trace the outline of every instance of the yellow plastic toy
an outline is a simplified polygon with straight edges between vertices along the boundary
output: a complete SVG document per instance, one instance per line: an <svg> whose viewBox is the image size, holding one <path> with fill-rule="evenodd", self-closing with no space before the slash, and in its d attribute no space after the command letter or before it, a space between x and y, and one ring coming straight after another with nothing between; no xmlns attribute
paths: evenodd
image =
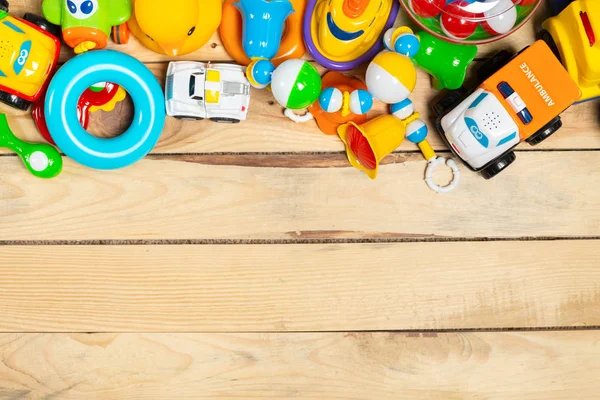
<svg viewBox="0 0 600 400"><path fill-rule="evenodd" d="M205 45L218 28L222 18L222 0L179 0L167 2L160 0L134 0L133 14L128 24L133 35L148 48L157 53L169 56L181 56L195 51Z"/></svg>
<svg viewBox="0 0 600 400"><path fill-rule="evenodd" d="M542 37L556 52L571 77L579 86L583 94L580 101L589 100L600 96L600 0L575 0L559 14L545 21L542 26L544 30Z"/></svg>
<svg viewBox="0 0 600 400"><path fill-rule="evenodd" d="M24 110L28 108L31 102L36 101L41 95L45 86L54 70L57 62L60 50L60 43L58 39L42 28L50 26L43 18L27 13L23 19L13 17L0 8L0 102L4 103L13 107Z"/></svg>
<svg viewBox="0 0 600 400"><path fill-rule="evenodd" d="M341 71L353 69L370 60L382 49L382 37L386 30L392 26L398 13L399 6L397 0L309 0L305 14L304 31L304 41L310 53L318 63L329 69Z"/></svg>
<svg viewBox="0 0 600 400"><path fill-rule="evenodd" d="M406 124L401 120L392 115L382 115L361 125L351 122L338 128L338 133L341 139L345 143L348 158L352 166L364 172L373 180L377 177L381 160L399 147L404 140L406 131Z"/></svg>

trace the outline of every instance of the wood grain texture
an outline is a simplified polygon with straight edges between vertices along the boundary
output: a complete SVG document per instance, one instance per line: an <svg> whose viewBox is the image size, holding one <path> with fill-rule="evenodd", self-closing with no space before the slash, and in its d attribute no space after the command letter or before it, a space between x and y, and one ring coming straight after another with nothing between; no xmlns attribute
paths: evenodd
<svg viewBox="0 0 600 400"><path fill-rule="evenodd" d="M274 102L272 95L269 91L253 89L251 106L248 120L236 125L219 124L208 121L184 121L168 118L159 143L153 152L157 154L231 152L334 152L343 150L343 145L337 136L328 136L321 133L314 122L297 124L284 117L282 108ZM564 124L560 131L538 146L533 147L525 143L520 145L519 150L578 149L600 149L600 120L598 116L600 105L595 101L570 107L562 116ZM93 112L89 131L100 137L111 137L124 131L131 121L133 108L130 101L119 103L113 113ZM432 102L439 94L432 90L428 76L424 72L419 72L418 84L412 96L416 108L431 128L431 132L428 139L436 150L448 150L435 129L435 117L430 110ZM5 111L11 115L9 121L12 128L18 136L26 140L36 142L43 141L28 113L9 111ZM162 85L166 74L167 64L160 63L149 65ZM387 112L387 106L376 102L376 106L369 116L373 117ZM398 151L414 151L417 147L406 140ZM357 72L356 76L361 76L361 72Z"/></svg>
<svg viewBox="0 0 600 400"><path fill-rule="evenodd" d="M600 241L587 241L520 242L268 245L89 246L0 246L0 331L9 332L199 332L431 330L517 327L600 326Z"/></svg>
<svg viewBox="0 0 600 400"><path fill-rule="evenodd" d="M89 170L66 159L63 175L51 181L40 181L30 176L16 157L0 157L0 236L2 240L203 239L261 240L451 238L504 237L516 238L536 236L569 237L596 237L600 234L600 176L597 172L600 152L525 152L519 154L516 162L499 177L488 182L464 167L460 190L445 196L437 195L428 189L422 180L426 163L419 154L409 154L390 158L393 163L382 167L379 178L373 181L347 164L342 154L284 155L276 157L234 157L202 156L149 158L127 169L111 172Z"/></svg>
<svg viewBox="0 0 600 400"><path fill-rule="evenodd" d="M477 399L500 400L545 400L572 399L595 400L600 389L600 333L596 331L564 332L409 334L398 333L206 335L139 334L61 335L8 334L0 336L0 397L7 399L74 399L91 398L114 399L217 399L228 400L249 399L400 400L432 399L451 400Z"/></svg>

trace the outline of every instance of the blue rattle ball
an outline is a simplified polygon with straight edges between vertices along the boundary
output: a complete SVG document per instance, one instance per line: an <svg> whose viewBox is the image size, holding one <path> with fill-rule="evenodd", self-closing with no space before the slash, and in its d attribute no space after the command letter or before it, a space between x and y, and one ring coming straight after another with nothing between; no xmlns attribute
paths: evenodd
<svg viewBox="0 0 600 400"><path fill-rule="evenodd" d="M406 139L413 143L419 143L423 142L426 138L428 134L428 128L426 124L421 120L417 119L407 125L406 130Z"/></svg>
<svg viewBox="0 0 600 400"><path fill-rule="evenodd" d="M329 87L322 91L319 97L319 104L323 110L329 113L333 113L338 112L342 108L343 100L343 96L342 92L338 89L334 87Z"/></svg>
<svg viewBox="0 0 600 400"><path fill-rule="evenodd" d="M420 43L416 35L409 33L404 33L399 36L396 40L394 44L394 51L409 57L411 58L415 56L419 50L420 46Z"/></svg>
<svg viewBox="0 0 600 400"><path fill-rule="evenodd" d="M275 70L275 66L268 60L264 59L262 59L252 62L248 68L248 79L252 86L260 89L264 88L270 84L272 79L272 75Z"/></svg>
<svg viewBox="0 0 600 400"><path fill-rule="evenodd" d="M391 113L396 117L403 120L411 116L414 112L414 107L412 102L409 98L402 101L391 105Z"/></svg>
<svg viewBox="0 0 600 400"><path fill-rule="evenodd" d="M350 110L353 114L358 115L363 115L370 111L373 105L373 98L369 92L365 90L360 89L352 92L350 96Z"/></svg>

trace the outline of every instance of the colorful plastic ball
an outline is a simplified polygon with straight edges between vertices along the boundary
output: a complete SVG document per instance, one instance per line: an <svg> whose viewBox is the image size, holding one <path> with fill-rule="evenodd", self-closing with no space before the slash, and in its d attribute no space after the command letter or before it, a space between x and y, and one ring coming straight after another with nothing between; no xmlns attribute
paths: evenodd
<svg viewBox="0 0 600 400"><path fill-rule="evenodd" d="M278 103L284 107L294 110L302 109L307 107L316 101L320 94L321 90L321 78L316 68L310 63L306 61L297 59L292 59L284 62L273 72L272 77L271 88L274 96Z"/></svg>
<svg viewBox="0 0 600 400"><path fill-rule="evenodd" d="M389 28L384 34L383 39L383 43L386 50L390 51L394 51L392 43L392 38L396 28Z"/></svg>
<svg viewBox="0 0 600 400"><path fill-rule="evenodd" d="M419 17L424 18L428 18L435 17L440 14L442 10L446 4L446 0L410 0L410 5L412 9Z"/></svg>
<svg viewBox="0 0 600 400"><path fill-rule="evenodd" d="M353 114L358 115L363 115L367 113L372 109L373 103L373 98L369 92L361 89L353 91L350 95L350 110Z"/></svg>
<svg viewBox="0 0 600 400"><path fill-rule="evenodd" d="M498 0L498 4L483 14L485 19L481 24L484 30L493 35L502 35L511 31L515 25L517 20L517 10L511 0Z"/></svg>
<svg viewBox="0 0 600 400"><path fill-rule="evenodd" d="M465 39L471 36L475 31L477 29L478 23L475 19L479 18L477 14L469 12L465 8L469 6L470 2L463 0L459 0L447 4L443 11L440 19L440 23L443 31L451 38L456 39Z"/></svg>
<svg viewBox="0 0 600 400"><path fill-rule="evenodd" d="M409 33L404 33L399 36L396 40L394 44L394 50L396 52L412 58L416 55L419 50L420 46L420 42L416 35Z"/></svg>
<svg viewBox="0 0 600 400"><path fill-rule="evenodd" d="M406 99L402 101L391 105L391 113L396 117L402 120L407 118L412 115L415 111L413 103L410 99Z"/></svg>
<svg viewBox="0 0 600 400"><path fill-rule="evenodd" d="M267 87L271 82L272 74L275 69L274 65L268 60L261 59L253 61L248 67L246 75L247 75L248 80L253 87L260 89Z"/></svg>
<svg viewBox="0 0 600 400"><path fill-rule="evenodd" d="M417 119L417 120L411 122L407 125L406 130L406 139L413 143L419 143L425 140L428 134L428 128L426 124L421 120Z"/></svg>
<svg viewBox="0 0 600 400"><path fill-rule="evenodd" d="M329 87L322 91L319 97L319 103L321 108L325 111L329 113L333 113L337 112L342 108L343 102L343 96L342 92L338 89L334 87Z"/></svg>
<svg viewBox="0 0 600 400"><path fill-rule="evenodd" d="M382 52L375 57L367 69L365 81L369 91L375 98L387 104L391 104L398 103L408 98L414 89L416 84L417 76L416 69L411 59L398 53L392 52Z"/></svg>

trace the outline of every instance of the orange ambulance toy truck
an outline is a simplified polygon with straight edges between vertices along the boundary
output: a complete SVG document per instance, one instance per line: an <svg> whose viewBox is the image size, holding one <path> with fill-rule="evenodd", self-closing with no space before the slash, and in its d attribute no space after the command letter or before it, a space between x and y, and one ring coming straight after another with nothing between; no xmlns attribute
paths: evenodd
<svg viewBox="0 0 600 400"><path fill-rule="evenodd" d="M472 170L481 172L486 179L494 177L514 162L516 157L513 150L522 140L534 145L540 143L558 130L562 125L559 115L581 97L581 91L554 55L546 43L539 40L515 56L507 51L502 51L482 65L477 74L479 85L470 91L464 88L449 93L433 106L438 116L437 128L454 153Z"/></svg>

